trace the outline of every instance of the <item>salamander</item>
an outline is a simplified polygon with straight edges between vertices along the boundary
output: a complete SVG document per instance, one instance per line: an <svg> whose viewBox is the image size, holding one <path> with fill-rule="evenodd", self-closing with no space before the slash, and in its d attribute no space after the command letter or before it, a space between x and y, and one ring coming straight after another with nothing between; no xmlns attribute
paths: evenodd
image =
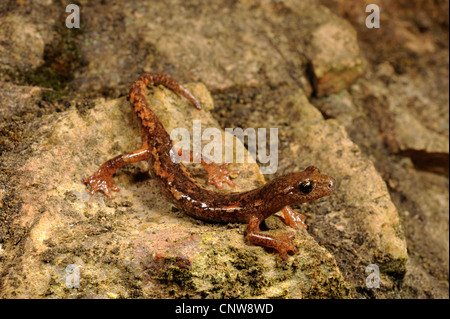
<svg viewBox="0 0 450 319"><path fill-rule="evenodd" d="M117 156L106 162L92 175L82 181L91 187L90 194L94 195L97 191L102 191L111 199L111 191L119 191L111 177L120 166L147 160L152 177L156 178L165 196L181 210L193 217L207 221L227 223L247 223L246 238L250 243L274 249L286 260L288 254L294 254L296 250L292 242L296 234L292 233L273 236L260 231L260 225L266 218L279 211L283 212L285 224L294 228L306 227L303 221L305 217L291 209L290 205L305 203L322 197L331 195L335 187L335 178L321 174L318 168L309 165L304 171L289 173L276 178L260 187L249 191L225 193L212 191L203 187L191 177L182 162L173 160L173 146L169 134L150 106L145 96L145 88L150 85L162 85L184 97L197 109L201 109L200 103L189 91L172 79L162 74L144 73L138 77L131 86L129 93L129 101L139 122L142 145L138 150ZM227 164L220 166L202 160L202 164L207 170L210 178L207 184L213 184L220 188L224 182L234 187L230 177L240 172L228 170Z"/></svg>

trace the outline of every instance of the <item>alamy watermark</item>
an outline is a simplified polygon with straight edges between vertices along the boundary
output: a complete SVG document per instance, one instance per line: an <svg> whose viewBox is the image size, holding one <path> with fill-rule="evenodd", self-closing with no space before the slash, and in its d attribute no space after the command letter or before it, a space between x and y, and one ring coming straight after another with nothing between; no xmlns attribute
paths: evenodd
<svg viewBox="0 0 450 319"><path fill-rule="evenodd" d="M370 274L366 277L366 287L371 289L376 288L380 288L380 271L378 266L374 264L370 264L366 266L365 270L366 274Z"/></svg>
<svg viewBox="0 0 450 319"><path fill-rule="evenodd" d="M67 28L80 28L80 10L78 5L74 4L70 4L66 6L66 10L65 11L69 13L70 11L70 14L66 17L65 24Z"/></svg>
<svg viewBox="0 0 450 319"><path fill-rule="evenodd" d="M374 4L368 4L365 9L365 13L370 13L366 18L365 23L367 28L380 28L380 9L378 5ZM78 5L74 4L70 4L66 6L65 12L70 13L66 18L65 24L67 28L80 28L80 9Z"/></svg>
<svg viewBox="0 0 450 319"><path fill-rule="evenodd" d="M65 269L65 274L64 278L65 280L65 284L67 288L73 288L78 289L80 286L80 268L78 265L74 264L69 264Z"/></svg>
<svg viewBox="0 0 450 319"><path fill-rule="evenodd" d="M365 23L367 28L380 28L380 9L378 5L374 4L368 4L365 9L366 13L370 13L366 18Z"/></svg>
<svg viewBox="0 0 450 319"><path fill-rule="evenodd" d="M202 159L206 162L223 163L256 163L256 158L262 164L268 164L260 167L262 174L271 174L275 173L278 167L278 128L269 128L269 147L267 148L267 128L248 128L244 130L241 128L225 128L225 133L224 137L219 129L215 128L207 128L202 131L201 120L193 120L192 155L190 162L200 163ZM185 152L190 153L191 139L191 134L186 128L177 128L172 130L170 136L171 140L175 142L171 152L171 158L173 162L178 163L189 157L184 156ZM245 138L247 138L247 156L245 156ZM202 141L209 141L203 147L202 146ZM241 143L234 142L235 138L239 139ZM178 153L179 150L183 150L183 154Z"/></svg>

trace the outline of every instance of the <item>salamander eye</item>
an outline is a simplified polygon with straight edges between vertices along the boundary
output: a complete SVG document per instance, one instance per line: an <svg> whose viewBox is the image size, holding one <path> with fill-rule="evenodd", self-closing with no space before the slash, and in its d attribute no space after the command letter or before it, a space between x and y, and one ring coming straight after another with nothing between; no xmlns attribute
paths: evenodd
<svg viewBox="0 0 450 319"><path fill-rule="evenodd" d="M314 186L314 183L312 181L308 180L306 181L305 181L299 185L299 189L302 193L307 194L311 192Z"/></svg>

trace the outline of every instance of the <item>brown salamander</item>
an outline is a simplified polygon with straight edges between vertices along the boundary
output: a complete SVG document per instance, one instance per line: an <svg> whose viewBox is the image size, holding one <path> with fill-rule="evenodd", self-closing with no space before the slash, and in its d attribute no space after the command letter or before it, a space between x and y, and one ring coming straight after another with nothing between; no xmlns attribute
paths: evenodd
<svg viewBox="0 0 450 319"><path fill-rule="evenodd" d="M108 197L112 198L110 191L119 191L111 177L120 166L141 161L148 161L150 170L159 183L166 196L180 209L192 216L199 219L216 222L233 222L248 223L246 238L250 243L272 248L278 251L283 258L287 258L287 253L295 253L295 249L291 241L294 237L294 233L275 236L262 233L259 229L261 222L271 215L281 210L286 224L295 228L306 227L303 222L304 216L291 209L289 205L304 203L315 200L322 197L331 195L335 186L335 180L331 177L321 174L316 167L311 166L300 172L290 173L277 178L258 188L250 191L229 193L214 192L203 187L192 178L186 170L183 164L172 160L171 155L173 151L170 136L154 112L149 106L145 96L145 88L149 85L162 85L187 98L197 109L201 109L200 104L192 94L172 79L160 74L145 73L138 77L130 88L129 99L140 124L142 144L141 148L136 151L120 155L106 162L91 176L82 181L86 184L91 184L91 195L100 190L104 192ZM229 177L239 172L227 170L226 165L219 166L201 161L210 176L209 184L214 184L221 189L222 181L234 186Z"/></svg>

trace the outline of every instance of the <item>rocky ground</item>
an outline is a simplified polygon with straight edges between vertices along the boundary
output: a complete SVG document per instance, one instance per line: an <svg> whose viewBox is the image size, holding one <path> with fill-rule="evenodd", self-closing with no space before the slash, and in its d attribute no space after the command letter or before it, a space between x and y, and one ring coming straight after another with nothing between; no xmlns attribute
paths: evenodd
<svg viewBox="0 0 450 319"><path fill-rule="evenodd" d="M448 298L449 240L448 234L449 90L448 1L374 1L381 9L380 29L368 29L365 24L367 2L291 0L192 1L97 2L80 1L80 29L66 29L66 1L41 0L30 3L5 0L0 7L0 298L156 298L161 297L240 298ZM308 230L297 230L294 242L298 252L284 261L272 252L244 241L245 225L204 223L187 216L170 204L149 174L145 162L120 169L114 177L121 190L111 201L101 193L91 197L80 181L110 157L139 147L139 131L126 98L131 82L144 71L165 73L186 85L204 106L200 112L171 92L162 88L148 89L147 97L167 129L192 126L192 119L201 119L204 127L231 128L278 128L279 148L277 173L263 176L256 164L234 164L242 173L235 181L236 189L225 187L223 191L251 189L277 176L314 165L338 181L334 195L294 208L306 215ZM368 288L366 267L373 263L380 268L380 288ZM68 265L75 265L80 272L80 285L76 290L66 285ZM267 220L265 227L272 233L289 231L275 215ZM205 183L205 172L190 164L189 171L201 183Z"/></svg>

